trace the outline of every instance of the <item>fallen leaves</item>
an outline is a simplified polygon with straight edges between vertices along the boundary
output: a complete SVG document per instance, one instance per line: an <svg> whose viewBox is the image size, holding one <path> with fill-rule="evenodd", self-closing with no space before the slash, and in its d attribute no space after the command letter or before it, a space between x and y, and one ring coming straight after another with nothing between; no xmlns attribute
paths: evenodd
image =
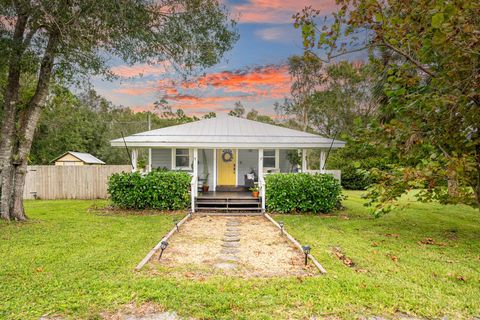
<svg viewBox="0 0 480 320"><path fill-rule="evenodd" d="M397 256L390 253L386 254L386 256L390 258L393 262L397 263L398 262L398 258Z"/></svg>
<svg viewBox="0 0 480 320"><path fill-rule="evenodd" d="M394 233L389 233L385 234L386 237L390 237L397 238L401 235Z"/></svg>
<svg viewBox="0 0 480 320"><path fill-rule="evenodd" d="M355 265L355 263L349 258L344 254L342 252L340 248L336 247L332 249L332 252L336 258L342 261L346 266L350 267L354 267Z"/></svg>
<svg viewBox="0 0 480 320"><path fill-rule="evenodd" d="M442 247L447 246L447 244L443 242L436 242L433 238L429 237L427 237L417 243L420 244L431 245L444 246Z"/></svg>

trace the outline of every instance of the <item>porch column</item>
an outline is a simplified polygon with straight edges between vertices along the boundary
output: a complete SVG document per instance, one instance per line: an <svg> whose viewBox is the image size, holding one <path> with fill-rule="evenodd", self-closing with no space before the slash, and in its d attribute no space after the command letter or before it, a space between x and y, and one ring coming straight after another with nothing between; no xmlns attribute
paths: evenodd
<svg viewBox="0 0 480 320"><path fill-rule="evenodd" d="M148 150L148 163L147 172L151 172L152 170L152 150L150 147Z"/></svg>
<svg viewBox="0 0 480 320"><path fill-rule="evenodd" d="M260 148L258 151L258 173L259 179L262 175L263 177L263 148Z"/></svg>
<svg viewBox="0 0 480 320"><path fill-rule="evenodd" d="M131 154L132 168L132 172L136 172L138 169L137 160L138 162L138 149L134 148L133 150L132 148Z"/></svg>
<svg viewBox="0 0 480 320"><path fill-rule="evenodd" d="M193 177L196 179L193 181L196 181L195 186L194 194L197 195L198 193L198 154L198 148L194 148L193 151Z"/></svg>
<svg viewBox="0 0 480 320"><path fill-rule="evenodd" d="M320 152L320 173L325 173L325 169L324 171L326 158L326 153L324 149L321 149Z"/></svg>
<svg viewBox="0 0 480 320"><path fill-rule="evenodd" d="M302 149L302 172L304 173L308 169L307 166L307 149Z"/></svg>
<svg viewBox="0 0 480 320"><path fill-rule="evenodd" d="M213 185L212 187L213 191L216 191L217 181L217 149L214 148L213 151Z"/></svg>

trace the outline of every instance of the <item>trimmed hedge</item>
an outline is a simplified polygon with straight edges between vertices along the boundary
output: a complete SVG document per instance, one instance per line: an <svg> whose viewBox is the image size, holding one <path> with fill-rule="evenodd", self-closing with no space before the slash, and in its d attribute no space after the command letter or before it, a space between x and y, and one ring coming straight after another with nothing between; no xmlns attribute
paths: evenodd
<svg viewBox="0 0 480 320"><path fill-rule="evenodd" d="M266 190L266 206L269 211L282 213L301 212L326 213L330 212L338 206L342 198L340 184L332 175L322 174L293 173L289 174L270 174L265 176Z"/></svg>
<svg viewBox="0 0 480 320"><path fill-rule="evenodd" d="M108 186L108 192L113 205L127 209L144 209L175 210L184 209L188 207L190 203L189 189L190 187L191 177L187 172L167 171L153 171L144 175L137 172L133 173L116 173L109 177Z"/></svg>

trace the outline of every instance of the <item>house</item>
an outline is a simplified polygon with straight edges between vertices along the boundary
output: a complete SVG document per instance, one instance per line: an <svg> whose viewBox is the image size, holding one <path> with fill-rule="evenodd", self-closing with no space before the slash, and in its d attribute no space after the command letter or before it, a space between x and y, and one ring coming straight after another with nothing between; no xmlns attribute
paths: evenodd
<svg viewBox="0 0 480 320"><path fill-rule="evenodd" d="M111 145L115 147L127 147L131 149L132 165L135 171L137 167L138 149L145 148L149 149L148 170L156 168L164 168L172 170L185 170L192 173L192 211L196 210L193 204L197 201L199 184L209 185L211 191L240 191L242 187L251 185L253 180L257 182L260 190L260 194L264 196L264 174L271 172L309 172L306 154L308 149L320 149L320 173L327 173L324 169L326 154L329 149L344 147L345 142L328 138L313 134L273 125L231 116L220 116L213 118L144 132L111 141ZM290 162L292 152L301 155L300 165ZM265 210L265 198L261 196L262 201L261 208ZM329 173L336 173L339 177L339 171Z"/></svg>
<svg viewBox="0 0 480 320"><path fill-rule="evenodd" d="M105 162L102 161L89 153L85 153L68 151L50 162L55 162L55 166L72 166L93 165L105 165Z"/></svg>

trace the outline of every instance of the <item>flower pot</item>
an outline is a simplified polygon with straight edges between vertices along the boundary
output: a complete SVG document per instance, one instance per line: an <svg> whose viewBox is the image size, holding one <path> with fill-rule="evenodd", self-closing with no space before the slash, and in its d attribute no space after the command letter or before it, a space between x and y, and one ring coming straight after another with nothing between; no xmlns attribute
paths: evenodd
<svg viewBox="0 0 480 320"><path fill-rule="evenodd" d="M259 191L252 191L252 196L257 198L258 196L259 198Z"/></svg>
<svg viewBox="0 0 480 320"><path fill-rule="evenodd" d="M209 188L209 186L207 185L203 185L202 188L203 193L204 192L208 192Z"/></svg>

